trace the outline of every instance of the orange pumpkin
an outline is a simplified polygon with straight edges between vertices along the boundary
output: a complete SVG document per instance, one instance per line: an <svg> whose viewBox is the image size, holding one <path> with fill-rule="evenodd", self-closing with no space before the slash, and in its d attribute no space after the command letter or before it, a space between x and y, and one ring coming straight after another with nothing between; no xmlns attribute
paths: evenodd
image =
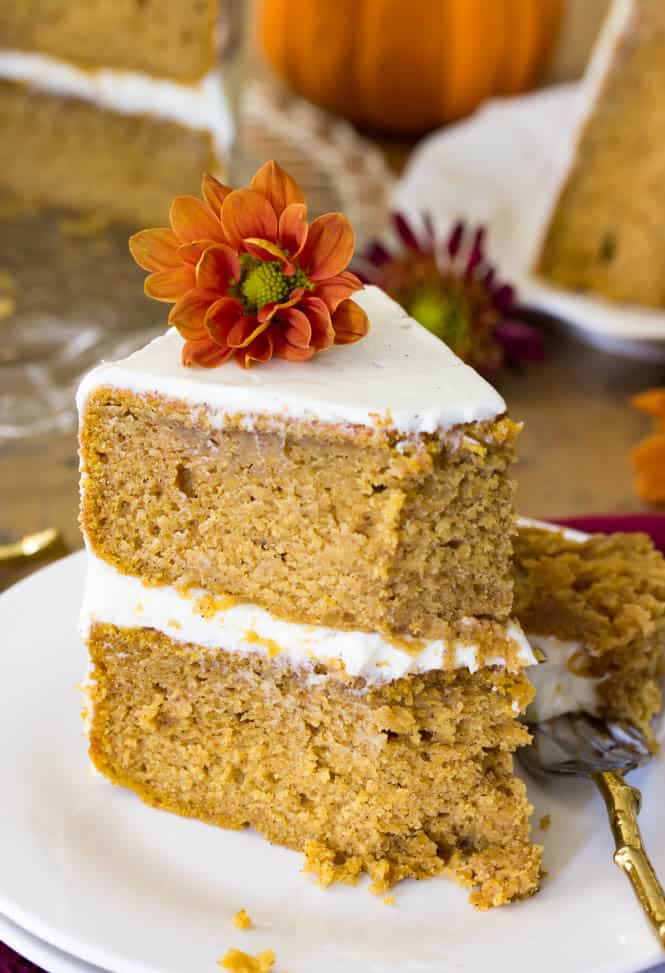
<svg viewBox="0 0 665 973"><path fill-rule="evenodd" d="M487 96L516 93L531 87L545 65L558 29L562 0L263 0L259 13L259 43L266 58L280 77L305 98L362 126L388 132L410 134L422 132L468 114Z"/></svg>

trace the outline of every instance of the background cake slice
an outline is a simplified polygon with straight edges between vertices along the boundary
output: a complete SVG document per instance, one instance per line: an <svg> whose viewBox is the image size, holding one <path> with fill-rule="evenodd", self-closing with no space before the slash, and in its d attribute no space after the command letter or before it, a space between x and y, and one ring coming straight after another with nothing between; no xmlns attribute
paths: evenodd
<svg viewBox="0 0 665 973"><path fill-rule="evenodd" d="M561 287L592 292L614 301L632 302L655 307L665 306L665 223L661 188L665 179L665 6L660 0L615 0L585 80L589 116L582 121L571 164L551 217L537 263L537 271Z"/></svg>
<svg viewBox="0 0 665 973"><path fill-rule="evenodd" d="M128 0L96 0L83 4L70 0L25 0L0 5L0 188L29 203L97 211L132 224L161 222L166 218L170 201L177 192L196 191L202 170L223 171L231 137L231 124L219 65L224 24L218 0L198 0L192 3L135 3Z"/></svg>
<svg viewBox="0 0 665 973"><path fill-rule="evenodd" d="M208 370L181 365L181 339L173 330L124 362L98 367L81 385L82 522L91 563L82 625L91 656L91 756L102 773L159 807L227 827L253 826L271 840L302 851L323 883L369 873L378 892L404 876L423 878L446 872L473 889L475 904L485 908L531 894L539 887L540 849L529 839L529 805L523 783L513 776L512 752L529 738L518 718L534 695L524 669L536 661L518 625L511 621L512 484L507 474L517 427L505 417L505 403L491 387L375 287L353 296L371 321L369 335L352 348L334 347L303 364L275 359L248 371L231 364Z"/></svg>

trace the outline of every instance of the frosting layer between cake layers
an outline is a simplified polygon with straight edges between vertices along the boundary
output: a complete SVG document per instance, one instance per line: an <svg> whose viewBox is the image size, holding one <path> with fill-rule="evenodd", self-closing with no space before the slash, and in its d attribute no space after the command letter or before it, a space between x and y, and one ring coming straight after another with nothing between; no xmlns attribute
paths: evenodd
<svg viewBox="0 0 665 973"><path fill-rule="evenodd" d="M361 677L368 683L385 683L407 675L438 669L465 668L472 672L483 666L506 666L506 659L499 655L489 658L472 639L457 638L449 642L443 639L419 640L407 637L392 640L377 633L341 630L286 621L255 605L239 603L230 598L217 598L201 590L191 589L185 593L169 585L148 587L137 578L122 574L89 551L87 575L80 629L84 639L94 623L111 624L120 628L154 628L176 641L193 643L206 649L248 654L256 652L285 661L294 666L311 668L318 662L336 670L342 666L349 677ZM511 621L505 626L505 638L511 649L511 664L521 666L533 665L536 659L519 625Z"/></svg>
<svg viewBox="0 0 665 973"><path fill-rule="evenodd" d="M268 414L274 417L389 428L405 436L442 433L460 424L491 420L504 413L507 405L497 391L378 288L370 285L352 297L367 313L371 324L369 335L350 350L345 347L334 347L310 360L306 366L276 359L248 371L233 365L208 370L182 366L180 359L183 340L174 328L125 360L101 365L83 379L76 399L82 415L88 397L95 388L108 386L140 393L154 393L204 408L223 425L229 416L245 415L248 427L254 414Z"/></svg>
<svg viewBox="0 0 665 973"><path fill-rule="evenodd" d="M87 71L66 61L48 55L9 50L0 51L0 79L20 82L54 95L78 98L95 103L101 107L123 114L148 115L174 122L191 129L209 131L218 155L222 156L228 151L233 135L233 124L224 93L221 73L217 70L211 71L196 83L183 83L155 78L143 73L102 68Z"/></svg>

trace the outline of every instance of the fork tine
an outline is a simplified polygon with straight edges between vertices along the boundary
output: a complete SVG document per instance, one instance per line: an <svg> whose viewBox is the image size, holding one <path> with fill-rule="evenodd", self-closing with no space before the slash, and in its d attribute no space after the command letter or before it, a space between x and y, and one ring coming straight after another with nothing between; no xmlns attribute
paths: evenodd
<svg viewBox="0 0 665 973"><path fill-rule="evenodd" d="M532 745L519 753L522 763L532 772L585 776L608 770L623 772L634 769L649 759L651 754L644 738L638 729L627 724L611 723L583 714L567 714L530 727L533 739Z"/></svg>

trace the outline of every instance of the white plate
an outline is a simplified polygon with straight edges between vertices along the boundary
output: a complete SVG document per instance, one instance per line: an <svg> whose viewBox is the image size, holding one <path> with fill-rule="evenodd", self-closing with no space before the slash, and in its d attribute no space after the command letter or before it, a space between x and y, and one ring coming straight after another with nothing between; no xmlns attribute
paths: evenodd
<svg viewBox="0 0 665 973"><path fill-rule="evenodd" d="M103 973L99 967L94 967L68 954L62 952L33 936L21 927L12 922L0 914L0 941L10 947L21 956L29 960L49 973Z"/></svg>
<svg viewBox="0 0 665 973"><path fill-rule="evenodd" d="M550 204L568 160L575 121L583 111L583 89L576 83L549 88L530 95L490 101L467 120L427 137L415 150L393 196L394 207L411 213L430 211L436 225L444 235L457 218L488 226L488 252L499 268L500 276L517 285L521 301L551 314L592 342L616 352L651 360L665 360L665 312L618 304L554 287L531 272Z"/></svg>
<svg viewBox="0 0 665 973"><path fill-rule="evenodd" d="M301 856L269 844L251 832L224 831L149 808L131 794L90 773L79 715L80 703L75 687L86 665L75 625L83 580L83 555L78 553L35 574L0 597L0 913L58 949L116 973L214 973L216 961L231 945L255 953L270 946L277 955L276 973L440 973L442 969L464 973L634 973L660 961L658 945L640 911L625 877L612 864L612 845L600 798L584 783L558 783L548 791L530 781L536 823L545 812L552 815L552 826L543 836L548 877L541 893L533 899L487 913L477 913L466 903L467 893L444 879L398 885L394 907L370 895L365 885L321 890L301 870ZM661 823L665 800L665 754L633 777L648 796L641 823L655 864L665 875L665 834ZM234 929L230 918L241 906L248 909L258 928L247 933Z"/></svg>

